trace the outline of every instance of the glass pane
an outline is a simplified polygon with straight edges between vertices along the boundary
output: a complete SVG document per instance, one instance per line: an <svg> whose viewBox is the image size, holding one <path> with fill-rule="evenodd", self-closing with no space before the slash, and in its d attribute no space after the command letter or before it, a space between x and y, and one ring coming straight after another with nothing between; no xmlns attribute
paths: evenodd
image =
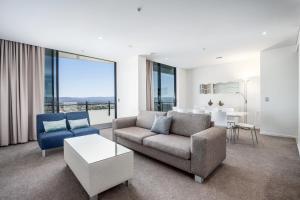
<svg viewBox="0 0 300 200"><path fill-rule="evenodd" d="M157 71L159 70L158 65L157 63L153 63L153 91L154 105L154 109L155 111L159 111L160 110L159 97L158 90L159 92L158 83L159 82L158 75L159 72Z"/></svg>
<svg viewBox="0 0 300 200"><path fill-rule="evenodd" d="M158 63L153 63L153 81L154 103L154 110L159 111L167 111L172 110L172 107L175 106L176 99L175 94L175 70L177 70L173 67L165 65Z"/></svg>
<svg viewBox="0 0 300 200"><path fill-rule="evenodd" d="M90 121L92 125L96 124L111 123L113 118L115 118L115 99L114 95L115 91L114 68L114 63L82 56L59 52L59 108L60 112L89 111Z"/></svg>
<svg viewBox="0 0 300 200"><path fill-rule="evenodd" d="M53 105L54 97L54 89L53 70L53 51L49 49L46 49L45 52L45 88L44 93L45 91L44 106L44 111L45 113L49 113L54 112L54 103Z"/></svg>
<svg viewBox="0 0 300 200"><path fill-rule="evenodd" d="M172 110L172 107L175 106L175 68L169 66L163 65L161 67L161 110L163 111L167 111Z"/></svg>

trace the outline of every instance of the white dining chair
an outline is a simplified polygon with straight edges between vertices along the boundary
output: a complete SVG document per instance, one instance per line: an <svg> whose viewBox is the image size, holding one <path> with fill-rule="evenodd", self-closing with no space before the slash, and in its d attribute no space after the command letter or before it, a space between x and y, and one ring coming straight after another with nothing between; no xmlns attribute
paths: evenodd
<svg viewBox="0 0 300 200"><path fill-rule="evenodd" d="M255 125L257 120L259 116L259 112L256 112L254 119L254 123L253 124L247 123L237 123L236 128L237 126L237 141L239 138L240 129L245 130L250 132L252 140L253 146L255 145L254 137L255 136L256 144L258 144L258 141L256 129ZM252 135L254 134L254 136Z"/></svg>
<svg viewBox="0 0 300 200"><path fill-rule="evenodd" d="M214 126L217 127L225 128L230 131L230 134L229 141L234 142L235 140L235 131L236 125L235 127L235 122L231 121L228 120L226 112L222 111L214 111L212 112L211 113L211 121L215 122L214 123Z"/></svg>
<svg viewBox="0 0 300 200"><path fill-rule="evenodd" d="M228 107L225 107L221 108L221 110L227 113L230 112L234 112L234 108Z"/></svg>

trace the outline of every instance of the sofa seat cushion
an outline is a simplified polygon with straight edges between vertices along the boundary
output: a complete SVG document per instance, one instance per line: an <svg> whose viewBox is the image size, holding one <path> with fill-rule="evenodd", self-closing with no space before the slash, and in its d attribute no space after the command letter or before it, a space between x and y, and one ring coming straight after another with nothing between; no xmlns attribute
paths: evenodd
<svg viewBox="0 0 300 200"><path fill-rule="evenodd" d="M86 127L84 128L80 128L71 130L71 131L74 135L75 136L82 136L92 134L99 134L99 129L92 127Z"/></svg>
<svg viewBox="0 0 300 200"><path fill-rule="evenodd" d="M66 137L67 138L73 137L73 133L69 131L55 131L57 132L41 133L39 136L39 142L41 149L47 149L52 148L59 147L63 146L63 141Z"/></svg>
<svg viewBox="0 0 300 200"><path fill-rule="evenodd" d="M150 131L150 130L138 127L127 127L129 128L116 129L114 132L115 135L122 138L132 141L137 143L142 144L144 138L151 136L156 135L156 133Z"/></svg>
<svg viewBox="0 0 300 200"><path fill-rule="evenodd" d="M190 137L188 137L172 134L168 135L160 134L159 134L154 136L148 137L143 140L143 144L148 147L150 147L175 156L179 157L183 159L190 159L191 152L190 149L190 143L191 145Z"/></svg>

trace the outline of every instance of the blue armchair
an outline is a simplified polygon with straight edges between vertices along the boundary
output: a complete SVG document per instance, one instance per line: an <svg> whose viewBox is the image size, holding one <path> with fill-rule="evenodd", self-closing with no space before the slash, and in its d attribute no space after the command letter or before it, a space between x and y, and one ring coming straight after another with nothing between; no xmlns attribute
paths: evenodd
<svg viewBox="0 0 300 200"><path fill-rule="evenodd" d="M86 112L69 112L71 113L66 113L67 125L67 126L70 131L70 126L68 120L74 120L87 118L90 125L90 123L89 114ZM71 130L71 131L74 135L75 136L81 136L85 135L98 133L99 135L99 129L92 127L85 127L87 128L83 128Z"/></svg>
<svg viewBox="0 0 300 200"><path fill-rule="evenodd" d="M42 153L43 157L45 157L47 148L48 149L62 147L64 139L67 138L86 135L91 134L95 134L95 133L99 134L99 129L92 127L82 128L71 130L70 131L70 126L68 122L68 120L73 120L87 118L90 124L89 117L89 116L87 112L72 112L70 113L60 113L38 114L37 117L37 135L38 143L41 149L42 149ZM43 126L43 121L52 121L63 120L61 119L66 119L67 123L67 130L62 130L49 133L45 133L44 124Z"/></svg>

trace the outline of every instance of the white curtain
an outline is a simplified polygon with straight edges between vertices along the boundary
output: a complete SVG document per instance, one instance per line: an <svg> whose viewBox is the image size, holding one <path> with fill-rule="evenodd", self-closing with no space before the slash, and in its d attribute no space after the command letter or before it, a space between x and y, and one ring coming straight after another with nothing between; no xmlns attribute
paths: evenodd
<svg viewBox="0 0 300 200"><path fill-rule="evenodd" d="M44 48L34 46L0 39L0 95L1 93L0 102L0 146L5 146L11 144L24 143L30 140L37 140L36 131L36 114L43 112L44 88Z"/></svg>

